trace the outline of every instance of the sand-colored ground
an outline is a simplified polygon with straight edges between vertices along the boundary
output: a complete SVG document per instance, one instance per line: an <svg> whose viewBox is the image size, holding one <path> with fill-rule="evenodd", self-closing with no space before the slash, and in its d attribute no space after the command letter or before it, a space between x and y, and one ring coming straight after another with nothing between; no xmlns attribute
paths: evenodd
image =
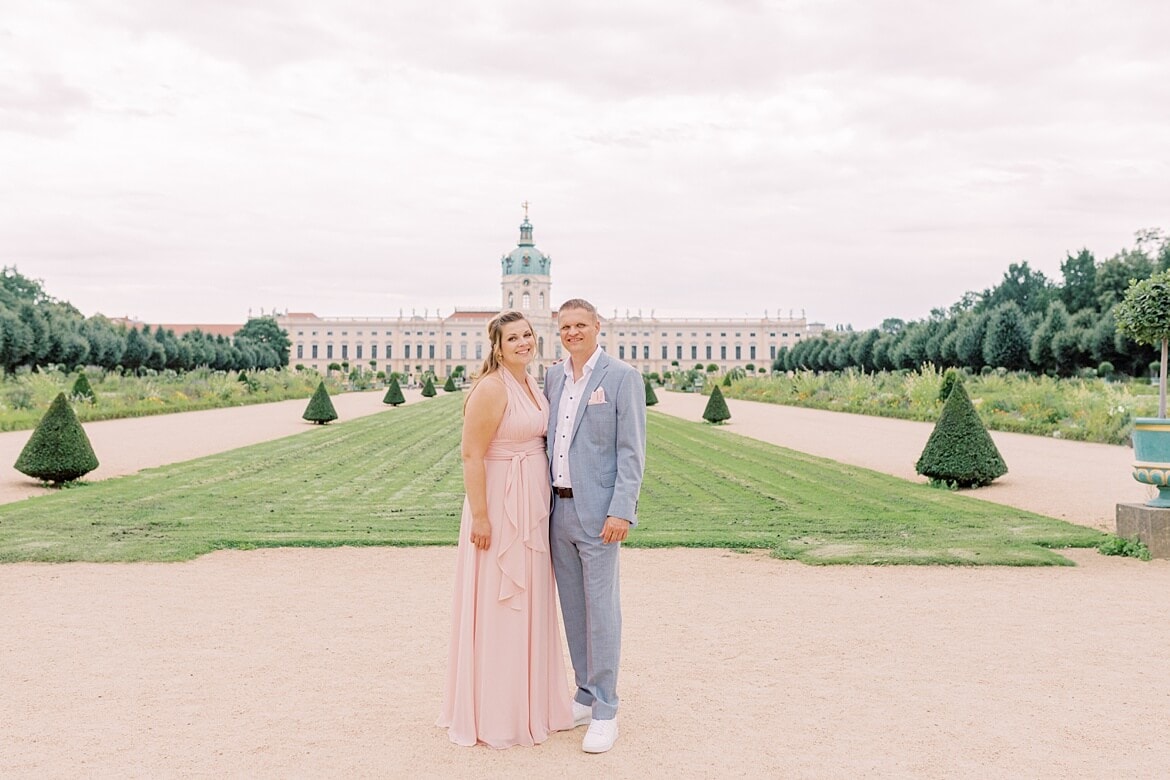
<svg viewBox="0 0 1170 780"><path fill-rule="evenodd" d="M0 565L0 777L502 777L606 775L620 777L1164 777L1170 764L1170 605L1170 562L1104 558L1092 551L1071 551L1076 568L815 567L719 550L626 550L623 555L622 735L613 751L597 757L580 753L581 728L531 749L458 748L434 727L444 666L452 548L219 552L180 564ZM1012 472L987 498L1028 507L1045 494L1049 514L1111 528L1111 504L1145 497L1141 487L1101 473L1120 467L1128 480L1128 450L995 435ZM907 476L930 427L731 401L733 431ZM148 420L87 426L94 443L111 475L206 453L255 441L303 430L270 406L154 419L167 433L140 429ZM343 418L381 407L367 395L337 398ZM664 393L659 408L693 417L698 398ZM0 436L0 458L9 458L7 434Z"/></svg>

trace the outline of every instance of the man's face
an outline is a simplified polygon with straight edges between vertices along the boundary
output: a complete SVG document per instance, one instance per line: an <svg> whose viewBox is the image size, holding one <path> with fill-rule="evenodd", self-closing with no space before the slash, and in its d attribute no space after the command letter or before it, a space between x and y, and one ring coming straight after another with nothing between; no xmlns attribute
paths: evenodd
<svg viewBox="0 0 1170 780"><path fill-rule="evenodd" d="M558 318L560 338L564 347L573 358L586 361L596 349L598 337L600 330L600 321L591 313L583 309L569 308L561 311Z"/></svg>

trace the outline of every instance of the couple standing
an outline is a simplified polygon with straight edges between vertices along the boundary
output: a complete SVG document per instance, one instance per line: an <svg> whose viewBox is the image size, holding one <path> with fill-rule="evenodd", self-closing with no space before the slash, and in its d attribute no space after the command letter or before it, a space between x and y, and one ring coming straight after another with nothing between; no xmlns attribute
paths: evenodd
<svg viewBox="0 0 1170 780"><path fill-rule="evenodd" d="M600 320L595 308L583 299L571 299L558 312L559 335L569 359L549 369L543 394L527 370L536 353L536 337L522 312L503 311L487 325L492 349L465 402L462 451L466 497L461 521L446 691L438 723L458 745L484 744L497 748L541 743L553 732L590 724L582 745L586 753L609 751L618 735L616 688L621 626L618 551L636 517L637 499L643 475L645 444L645 391L642 377L634 368L605 354L598 346ZM575 676L576 694L568 695L554 594L558 592Z"/></svg>

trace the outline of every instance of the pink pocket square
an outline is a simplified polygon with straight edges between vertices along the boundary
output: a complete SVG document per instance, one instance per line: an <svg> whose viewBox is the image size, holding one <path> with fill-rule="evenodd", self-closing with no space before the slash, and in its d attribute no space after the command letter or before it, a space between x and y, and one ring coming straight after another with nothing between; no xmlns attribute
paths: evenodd
<svg viewBox="0 0 1170 780"><path fill-rule="evenodd" d="M591 393L587 401L588 405L601 404L607 403L603 387L599 387L592 393Z"/></svg>

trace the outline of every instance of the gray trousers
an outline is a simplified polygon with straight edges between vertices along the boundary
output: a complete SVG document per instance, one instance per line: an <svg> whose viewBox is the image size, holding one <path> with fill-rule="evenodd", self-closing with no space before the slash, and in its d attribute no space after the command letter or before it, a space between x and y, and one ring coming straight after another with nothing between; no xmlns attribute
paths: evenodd
<svg viewBox="0 0 1170 780"><path fill-rule="evenodd" d="M592 707L594 719L607 720L616 717L619 702L616 690L617 676L620 654L621 620L619 581L619 543L602 544L600 537L591 536L584 530L572 499L556 498L550 522L550 547L561 607L577 688L574 698L578 703Z"/></svg>

